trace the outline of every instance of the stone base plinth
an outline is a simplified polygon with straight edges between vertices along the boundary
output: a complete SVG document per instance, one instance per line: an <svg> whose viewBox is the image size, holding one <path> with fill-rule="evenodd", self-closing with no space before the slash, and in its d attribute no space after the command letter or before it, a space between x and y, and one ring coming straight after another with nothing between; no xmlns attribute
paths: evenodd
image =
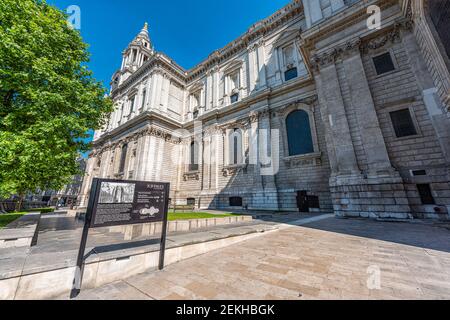
<svg viewBox="0 0 450 320"><path fill-rule="evenodd" d="M331 179L330 186L334 211L337 216L346 217L360 217L377 219L379 218L408 219L412 217L405 187L400 177L387 177L365 178L358 176L338 176Z"/></svg>

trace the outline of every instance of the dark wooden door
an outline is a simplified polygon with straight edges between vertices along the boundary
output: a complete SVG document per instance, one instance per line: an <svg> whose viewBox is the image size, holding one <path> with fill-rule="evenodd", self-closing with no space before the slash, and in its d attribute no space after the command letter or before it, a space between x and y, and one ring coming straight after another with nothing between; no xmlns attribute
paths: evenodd
<svg viewBox="0 0 450 320"><path fill-rule="evenodd" d="M309 212L309 203L307 193L307 191L298 191L297 194L297 205L299 209L300 212Z"/></svg>

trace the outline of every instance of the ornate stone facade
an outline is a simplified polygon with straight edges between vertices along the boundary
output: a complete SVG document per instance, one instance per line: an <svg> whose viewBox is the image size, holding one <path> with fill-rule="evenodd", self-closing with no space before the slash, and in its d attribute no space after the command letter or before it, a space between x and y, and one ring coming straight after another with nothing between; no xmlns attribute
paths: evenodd
<svg viewBox="0 0 450 320"><path fill-rule="evenodd" d="M230 208L238 204L247 209L289 211L303 210L333 212L342 216L357 216L377 218L447 217L450 209L450 131L449 96L450 92L449 59L429 17L426 0L295 0L268 18L253 25L246 33L189 70L185 70L165 55L154 50L146 25L123 53L122 67L112 77L111 94L116 106L107 126L95 134L93 151L88 162L80 206L85 206L92 177L171 182L172 202L183 204L195 202L198 208ZM366 22L370 15L366 9L375 4L381 9L382 23L380 29L369 29Z"/></svg>

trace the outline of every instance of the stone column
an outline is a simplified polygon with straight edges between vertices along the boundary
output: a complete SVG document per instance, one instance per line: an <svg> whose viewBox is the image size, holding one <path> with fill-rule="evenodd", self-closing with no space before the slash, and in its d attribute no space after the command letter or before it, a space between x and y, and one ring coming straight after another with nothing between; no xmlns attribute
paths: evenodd
<svg viewBox="0 0 450 320"><path fill-rule="evenodd" d="M279 210L278 193L276 182L276 176L278 168L279 154L272 149L271 114L270 109L267 108L259 114L257 141L258 154L257 171L258 176L257 179L257 186L261 186L261 192L256 197L256 205L254 201L255 208L266 210ZM262 163L268 160L271 162L269 163ZM275 142L279 145L279 141ZM268 157L268 153L270 153L270 157ZM272 171L269 167L272 166Z"/></svg>
<svg viewBox="0 0 450 320"><path fill-rule="evenodd" d="M316 82L322 116L325 120L325 125L328 137L327 142L327 146L330 156L330 164L334 175L340 175L359 174L360 172L357 163L356 157L344 106L344 102L341 93L335 63L330 64L320 68L320 73L316 74Z"/></svg>
<svg viewBox="0 0 450 320"><path fill-rule="evenodd" d="M305 15L307 26L307 28L309 28L316 22L322 19L324 17L323 16L320 3L322 1L316 0L303 0Z"/></svg>
<svg viewBox="0 0 450 320"><path fill-rule="evenodd" d="M104 152L103 153L101 159L100 177L103 178L107 178L108 174L109 167L110 163L110 156L111 152L112 151L108 150Z"/></svg>
<svg viewBox="0 0 450 320"><path fill-rule="evenodd" d="M168 108L169 94L170 85L170 81L169 76L165 74L160 77L161 84L160 97L160 109L162 113L166 113Z"/></svg>
<svg viewBox="0 0 450 320"><path fill-rule="evenodd" d="M147 137L148 139L146 144L145 155L144 169L143 172L144 181L151 181L153 176L156 164L156 137L152 135L151 135Z"/></svg>
<svg viewBox="0 0 450 320"><path fill-rule="evenodd" d="M257 49L257 57L258 77L258 90L262 90L266 88L267 84L266 83L266 75L265 54L265 47L263 42L261 42Z"/></svg>
<svg viewBox="0 0 450 320"><path fill-rule="evenodd" d="M211 70L209 73L208 71L206 82L206 96L205 111L212 109L213 101L213 75Z"/></svg>
<svg viewBox="0 0 450 320"><path fill-rule="evenodd" d="M341 92L339 79L334 61L336 57L324 56L317 59L321 63L320 72L315 75L321 111L325 126L326 139L332 174L330 181L330 188L335 214L341 216L383 218L407 218L411 211L409 206L402 179L398 173L391 168L390 162L365 74L360 54L353 54L349 47L348 51L338 57L343 59L344 70L350 89L351 102L354 107L359 125L358 129L365 149L369 171L367 176L362 175L358 166L344 104Z"/></svg>
<svg viewBox="0 0 450 320"><path fill-rule="evenodd" d="M144 178L144 170L146 158L146 148L148 141L147 142L148 135L144 135L138 138L137 152L136 169L135 176L136 180L143 180Z"/></svg>
<svg viewBox="0 0 450 320"><path fill-rule="evenodd" d="M343 65L350 90L351 99L358 122L359 126L359 130L366 156L369 170L369 175L376 175L381 172L385 173L389 173L393 171L376 112L374 104L359 50L356 48L350 55L344 58Z"/></svg>
<svg viewBox="0 0 450 320"><path fill-rule="evenodd" d="M79 202L78 207L81 208L86 208L88 203L89 198L89 194L93 177L93 174L94 166L96 162L96 158L94 157L89 157L86 164L85 176L84 177L82 186L79 199L78 200Z"/></svg>

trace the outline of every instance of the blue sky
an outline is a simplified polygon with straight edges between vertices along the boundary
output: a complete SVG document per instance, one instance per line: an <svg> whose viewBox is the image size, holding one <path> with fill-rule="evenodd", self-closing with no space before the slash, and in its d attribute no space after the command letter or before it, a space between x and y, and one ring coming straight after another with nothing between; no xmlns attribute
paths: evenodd
<svg viewBox="0 0 450 320"><path fill-rule="evenodd" d="M69 5L78 5L81 10L81 33L85 42L90 45L91 61L89 65L96 78L104 83L108 88L111 76L121 65L121 53L140 30L145 22L149 23L150 35L156 50L164 52L184 68L190 68L204 59L213 51L224 46L243 33L254 23L270 15L280 8L287 4L290 0L175 0L167 1L145 0L47 0L48 3L55 5L64 11Z"/></svg>
<svg viewBox="0 0 450 320"><path fill-rule="evenodd" d="M47 0L47 2L65 11L71 5L79 5L81 12L81 34L84 40L90 47L91 59L89 66L97 80L102 81L107 88L114 72L120 67L122 59L121 53L139 32L147 21L149 25L150 36L156 50L164 52L186 69L193 67L204 59L215 50L224 46L245 32L254 23L267 17L290 2L289 0L173 0L169 1L143 0Z"/></svg>

